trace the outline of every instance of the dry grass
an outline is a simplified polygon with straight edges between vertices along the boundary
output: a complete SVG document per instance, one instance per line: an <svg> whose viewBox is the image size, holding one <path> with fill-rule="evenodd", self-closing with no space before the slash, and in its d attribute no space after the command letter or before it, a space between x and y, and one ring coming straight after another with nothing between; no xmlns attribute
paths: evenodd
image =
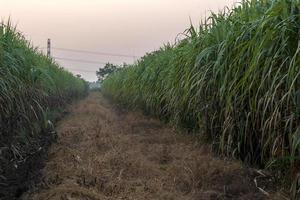
<svg viewBox="0 0 300 200"><path fill-rule="evenodd" d="M181 136L170 128L156 120L148 118L139 113L126 113L118 112L99 94L93 93L86 99L70 107L70 115L61 121L58 127L59 142L53 145L49 154L49 159L43 172L44 176L39 186L23 197L23 199L43 200L50 199L73 199L101 200L110 199L157 199L170 200L229 199L267 199L267 197L258 191L254 184L253 180L256 175L253 170L244 168L237 162L223 160L213 157L210 151L210 146L198 144L188 136Z"/></svg>

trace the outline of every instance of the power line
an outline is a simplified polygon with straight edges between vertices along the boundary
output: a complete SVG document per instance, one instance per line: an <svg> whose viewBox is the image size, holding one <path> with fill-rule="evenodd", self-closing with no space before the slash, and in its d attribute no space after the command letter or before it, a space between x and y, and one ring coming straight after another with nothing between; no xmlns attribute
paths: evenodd
<svg viewBox="0 0 300 200"><path fill-rule="evenodd" d="M95 73L96 73L96 69L95 71L87 70L76 69L72 69L64 68L71 71L82 72Z"/></svg>
<svg viewBox="0 0 300 200"><path fill-rule="evenodd" d="M100 64L106 64L108 63L97 61L86 60L80 59L73 59L69 58L57 57L53 57L54 59L61 60L76 62L85 63Z"/></svg>
<svg viewBox="0 0 300 200"><path fill-rule="evenodd" d="M51 48L55 50L66 51L80 53L92 54L97 55L102 55L118 57L125 57L132 58L136 59L136 56L135 55L121 54L117 54L105 52L100 52L84 50L72 49L66 48L54 47L53 47ZM46 49L43 47L41 47L41 49Z"/></svg>

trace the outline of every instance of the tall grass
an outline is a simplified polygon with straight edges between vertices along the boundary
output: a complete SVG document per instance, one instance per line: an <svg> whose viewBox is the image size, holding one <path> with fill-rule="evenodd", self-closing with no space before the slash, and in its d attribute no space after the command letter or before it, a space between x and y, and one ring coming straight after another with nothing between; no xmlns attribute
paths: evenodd
<svg viewBox="0 0 300 200"><path fill-rule="evenodd" d="M5 193L13 195L13 191L3 188L18 184L18 179L22 179L25 174L18 175L14 170L18 170L32 155L41 150L42 146L41 142L48 142L43 140L43 133L52 125L49 117L53 116L53 111L58 109L74 98L78 98L86 93L87 85L85 81L74 76L69 72L63 69L36 49L9 23L4 24L0 24L0 199L4 198Z"/></svg>
<svg viewBox="0 0 300 200"><path fill-rule="evenodd" d="M116 100L130 106L143 108L150 113L172 122L177 125L196 130L212 142L216 150L221 154L241 159L247 162L278 171L278 176L286 175L294 178L299 173L300 155L300 55L300 0L252 0L240 2L234 9L228 9L218 14L213 14L202 23L197 30L193 26L185 32L186 38L173 45L168 44L156 51L146 55L136 63L108 77L102 85L102 91Z"/></svg>

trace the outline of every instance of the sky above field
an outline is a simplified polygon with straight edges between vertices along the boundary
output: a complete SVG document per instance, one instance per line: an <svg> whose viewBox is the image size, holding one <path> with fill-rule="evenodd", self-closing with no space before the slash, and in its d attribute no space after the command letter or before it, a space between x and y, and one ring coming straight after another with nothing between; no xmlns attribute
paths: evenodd
<svg viewBox="0 0 300 200"><path fill-rule="evenodd" d="M128 63L132 63L147 52L150 52L157 49L165 43L169 42L173 43L177 35L190 26L190 18L195 26L212 11L217 12L225 6L233 7L235 0L25 0L0 0L0 17L6 21L9 16L13 22L35 46L39 46L43 51L46 46L47 38L51 38L51 44L53 48L51 53L53 57L81 60L83 62L57 59L57 62L70 71L76 74L81 74L87 81L96 81L95 71L105 63L110 62L115 64ZM114 54L114 56L109 55L81 53L72 51L64 51L54 48L63 48L98 52L106 54ZM133 57L122 57L118 55L128 55ZM91 61L96 63L85 63L85 61Z"/></svg>

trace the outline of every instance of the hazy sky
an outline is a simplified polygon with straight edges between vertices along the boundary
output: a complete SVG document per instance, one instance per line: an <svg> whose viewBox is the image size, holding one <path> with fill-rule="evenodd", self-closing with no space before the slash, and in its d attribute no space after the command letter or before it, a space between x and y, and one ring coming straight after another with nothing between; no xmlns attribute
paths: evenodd
<svg viewBox="0 0 300 200"><path fill-rule="evenodd" d="M25 35L33 44L42 48L46 46L47 38L51 38L53 47L113 53L114 54L127 54L139 57L150 51L157 49L165 43L170 42L174 42L175 37L189 27L190 22L189 17L195 26L211 11L216 12L226 6L232 7L234 0L0 0L0 15L2 19L6 19L10 16L13 22ZM131 58L84 54L72 52L66 52L52 49L52 56L75 59L80 59L103 62L108 62L119 64L123 62L131 63L135 60ZM87 80L91 81L96 80L95 71L103 64L91 64L56 60L63 66L73 73L80 74Z"/></svg>

